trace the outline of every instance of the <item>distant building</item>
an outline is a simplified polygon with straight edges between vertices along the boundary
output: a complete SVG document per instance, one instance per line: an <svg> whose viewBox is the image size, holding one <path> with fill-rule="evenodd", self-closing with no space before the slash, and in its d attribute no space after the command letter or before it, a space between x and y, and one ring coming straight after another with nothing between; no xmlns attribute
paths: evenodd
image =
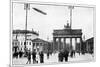
<svg viewBox="0 0 100 67"><path fill-rule="evenodd" d="M14 40L12 41L12 45L13 49L12 47L13 53L15 53L19 51L19 41L18 40Z"/></svg>
<svg viewBox="0 0 100 67"><path fill-rule="evenodd" d="M32 50L33 45L32 40L27 39L26 42L26 44L27 50L33 51Z"/></svg>
<svg viewBox="0 0 100 67"><path fill-rule="evenodd" d="M81 46L82 53L93 53L94 51L94 37L90 38L84 41L82 41L82 48Z"/></svg>
<svg viewBox="0 0 100 67"><path fill-rule="evenodd" d="M13 30L12 35L13 33L12 38L13 44L12 44L14 49L15 45L19 46L15 49L17 49L17 51L21 51L20 50L24 52L25 42L25 32L27 37L26 42L26 46L29 51L29 49L32 50L32 48L30 48L32 45L32 41L30 40L38 38L39 34L33 31L26 30L28 31L24 30Z"/></svg>
<svg viewBox="0 0 100 67"><path fill-rule="evenodd" d="M32 40L33 46L33 50L34 48L37 52L41 51L46 52L48 51L48 46L49 42L39 38L34 39Z"/></svg>
<svg viewBox="0 0 100 67"><path fill-rule="evenodd" d="M94 37L87 39L86 42L86 49L88 53L94 53Z"/></svg>
<svg viewBox="0 0 100 67"><path fill-rule="evenodd" d="M53 30L53 50L55 51L59 51L63 49L65 49L66 51L66 49L70 51L72 50L76 50L77 52L81 52L82 36L82 29L72 29L70 25L69 24L68 22L67 25L64 25L64 29L59 29ZM72 44L73 41L71 40L74 39L75 41L75 47L77 48L73 49L74 47ZM68 38L70 42L68 45L66 42L66 41ZM78 44L77 45L78 38L80 40ZM61 42L62 41L64 42Z"/></svg>

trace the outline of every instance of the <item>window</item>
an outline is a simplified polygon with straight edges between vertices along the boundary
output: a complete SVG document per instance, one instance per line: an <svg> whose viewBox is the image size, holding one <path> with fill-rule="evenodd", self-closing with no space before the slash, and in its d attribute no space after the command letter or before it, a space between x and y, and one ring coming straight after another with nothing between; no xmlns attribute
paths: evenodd
<svg viewBox="0 0 100 67"><path fill-rule="evenodd" d="M27 44L28 46L28 42L26 42Z"/></svg>
<svg viewBox="0 0 100 67"><path fill-rule="evenodd" d="M24 45L28 45L28 42L24 42Z"/></svg>
<svg viewBox="0 0 100 67"><path fill-rule="evenodd" d="M15 42L15 45L17 45L17 42Z"/></svg>
<svg viewBox="0 0 100 67"><path fill-rule="evenodd" d="M33 48L35 45L35 43L33 43Z"/></svg>
<svg viewBox="0 0 100 67"><path fill-rule="evenodd" d="M24 45L26 45L26 42L24 42Z"/></svg>
<svg viewBox="0 0 100 67"><path fill-rule="evenodd" d="M30 44L31 46L31 41Z"/></svg>
<svg viewBox="0 0 100 67"><path fill-rule="evenodd" d="M12 42L12 45L14 45L14 42Z"/></svg>

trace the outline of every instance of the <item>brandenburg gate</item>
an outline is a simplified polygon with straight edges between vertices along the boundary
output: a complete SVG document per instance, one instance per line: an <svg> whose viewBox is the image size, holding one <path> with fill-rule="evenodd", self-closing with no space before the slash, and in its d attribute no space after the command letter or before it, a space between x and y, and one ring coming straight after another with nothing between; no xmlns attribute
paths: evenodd
<svg viewBox="0 0 100 67"><path fill-rule="evenodd" d="M72 12L73 14L72 10L74 9L74 6L68 6L68 7L70 14L70 25L68 22L67 25L64 26L64 29L54 30L53 33L53 51L59 51L63 49L68 49L69 51L74 50L81 52L82 38L82 29L72 29ZM72 42L73 44L72 39L75 39L75 49L72 44ZM67 44L66 42L66 39L69 39L70 43L71 44ZM80 40L78 44L77 42L77 38L78 39ZM63 43L62 41L63 38Z"/></svg>
<svg viewBox="0 0 100 67"><path fill-rule="evenodd" d="M71 28L67 22L67 25L64 26L64 29L54 30L53 33L53 50L55 51L59 51L63 49L74 50L81 51L82 37L82 30L80 29L71 29ZM73 49L72 42L73 37L75 40L75 49ZM66 41L67 37L68 38L70 42L69 46L67 43L66 45ZM77 44L77 39L79 39L79 44ZM63 39L63 43L62 41Z"/></svg>

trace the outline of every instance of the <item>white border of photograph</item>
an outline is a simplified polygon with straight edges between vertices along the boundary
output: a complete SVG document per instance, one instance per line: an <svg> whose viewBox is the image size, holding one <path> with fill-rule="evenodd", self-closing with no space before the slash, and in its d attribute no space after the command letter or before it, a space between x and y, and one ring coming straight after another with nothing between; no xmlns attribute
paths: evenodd
<svg viewBox="0 0 100 67"><path fill-rule="evenodd" d="M95 62L96 60L96 6L94 5L82 4L78 4L66 3L62 3L48 2L44 2L32 1L11 1L10 4L10 66L28 66L41 65L46 65L50 64L48 65L53 64L63 64L76 63L90 62ZM12 29L13 25L12 27L13 23L12 25L13 21L13 15L12 17L13 12L12 8L13 4L12 5L13 2L16 3L28 3L41 5L45 5L58 6L67 6L72 5L70 6L80 7L93 8L94 10L94 14L93 18L94 16L93 21L93 23L94 27L93 25L94 29L93 27L94 31L93 29L94 33L94 60L92 61L81 61L75 62L77 61L73 62L67 62L59 63L61 62L55 63L50 63L36 64L28 64L20 65L16 65L12 64L12 31L13 27Z"/></svg>

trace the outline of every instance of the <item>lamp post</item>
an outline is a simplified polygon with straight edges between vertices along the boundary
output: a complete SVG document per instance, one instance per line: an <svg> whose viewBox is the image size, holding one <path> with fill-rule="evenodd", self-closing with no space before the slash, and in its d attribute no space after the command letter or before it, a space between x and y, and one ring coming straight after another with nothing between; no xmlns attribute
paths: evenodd
<svg viewBox="0 0 100 67"><path fill-rule="evenodd" d="M26 53L26 46L27 42L26 44L27 36L27 22L28 10L30 10L30 4L29 3L25 3L24 6L24 10L26 10L26 15L25 28L25 43L24 41L25 49L24 47L25 51ZM34 10L44 15L48 15L46 13L36 8L33 8Z"/></svg>

